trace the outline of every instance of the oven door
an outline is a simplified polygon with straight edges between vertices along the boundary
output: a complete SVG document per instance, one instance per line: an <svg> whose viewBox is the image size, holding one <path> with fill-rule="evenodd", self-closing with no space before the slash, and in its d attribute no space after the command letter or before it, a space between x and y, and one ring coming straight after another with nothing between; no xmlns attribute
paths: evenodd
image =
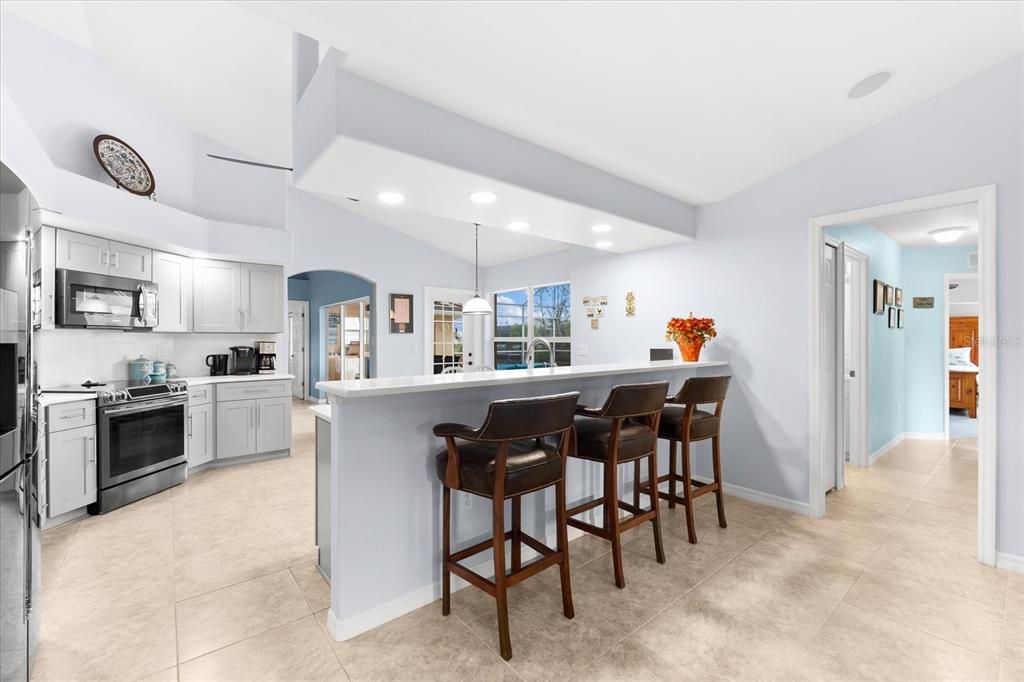
<svg viewBox="0 0 1024 682"><path fill-rule="evenodd" d="M165 399L101 408L98 429L98 482L100 488L105 489L187 461L186 441L187 395L170 400Z"/></svg>

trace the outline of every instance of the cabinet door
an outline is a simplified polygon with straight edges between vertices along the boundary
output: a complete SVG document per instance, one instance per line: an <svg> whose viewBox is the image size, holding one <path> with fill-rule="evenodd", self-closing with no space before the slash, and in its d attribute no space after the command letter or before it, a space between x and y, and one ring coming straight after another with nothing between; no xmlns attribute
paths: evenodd
<svg viewBox="0 0 1024 682"><path fill-rule="evenodd" d="M193 263L194 276L193 307L194 331L228 333L242 331L241 323L240 264L235 262L195 259Z"/></svg>
<svg viewBox="0 0 1024 682"><path fill-rule="evenodd" d="M66 269L99 274L108 274L109 266L109 240L59 229L57 235L56 267Z"/></svg>
<svg viewBox="0 0 1024 682"><path fill-rule="evenodd" d="M218 460L252 454L256 452L255 432L256 406L256 400L245 400L216 403L216 456Z"/></svg>
<svg viewBox="0 0 1024 682"><path fill-rule="evenodd" d="M152 280L152 261L153 251L149 249L133 245L110 241L109 246L109 275L148 281Z"/></svg>
<svg viewBox="0 0 1024 682"><path fill-rule="evenodd" d="M192 259L184 256L153 251L153 282L158 285L158 324L154 331L165 332L189 332L192 324L193 285Z"/></svg>
<svg viewBox="0 0 1024 682"><path fill-rule="evenodd" d="M195 467L214 459L214 407L212 403L189 407L188 428L188 461L189 467Z"/></svg>
<svg viewBox="0 0 1024 682"><path fill-rule="evenodd" d="M266 398L257 400L257 419L256 442L257 452L264 453L289 449L291 441L291 396L282 398Z"/></svg>
<svg viewBox="0 0 1024 682"><path fill-rule="evenodd" d="M243 331L261 333L282 333L284 311L283 304L283 269L279 266L242 263L241 268L241 291L243 310Z"/></svg>
<svg viewBox="0 0 1024 682"><path fill-rule="evenodd" d="M89 426L50 434L48 438L47 458L48 470L47 478L49 507L48 516L53 517L83 507L96 501L97 478L96 467L96 446L95 427Z"/></svg>

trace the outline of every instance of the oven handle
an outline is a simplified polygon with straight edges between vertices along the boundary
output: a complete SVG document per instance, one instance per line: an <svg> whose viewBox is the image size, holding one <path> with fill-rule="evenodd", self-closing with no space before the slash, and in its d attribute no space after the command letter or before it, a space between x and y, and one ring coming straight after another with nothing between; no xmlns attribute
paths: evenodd
<svg viewBox="0 0 1024 682"><path fill-rule="evenodd" d="M168 407L183 406L187 404L187 396L182 397L184 398L166 401L162 400L158 401L150 401L135 405L116 406L101 408L104 414L108 415L113 414L127 414L158 409L162 407Z"/></svg>

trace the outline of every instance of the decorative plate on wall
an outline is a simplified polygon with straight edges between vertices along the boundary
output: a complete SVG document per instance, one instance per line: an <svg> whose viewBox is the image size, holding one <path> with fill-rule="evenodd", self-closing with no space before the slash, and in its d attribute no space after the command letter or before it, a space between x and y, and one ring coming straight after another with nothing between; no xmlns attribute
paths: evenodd
<svg viewBox="0 0 1024 682"><path fill-rule="evenodd" d="M93 142L94 152L98 161L103 169L115 182L119 186L132 193L142 196L151 196L155 190L155 181L149 167L139 154L129 145L118 138L108 135L98 135Z"/></svg>

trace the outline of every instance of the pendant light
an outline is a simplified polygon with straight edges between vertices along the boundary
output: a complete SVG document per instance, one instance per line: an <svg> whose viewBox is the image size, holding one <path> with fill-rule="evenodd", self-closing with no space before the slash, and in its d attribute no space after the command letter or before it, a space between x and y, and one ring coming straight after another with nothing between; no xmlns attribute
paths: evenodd
<svg viewBox="0 0 1024 682"><path fill-rule="evenodd" d="M474 222L475 232L475 292L473 297L464 303L462 311L464 315L489 315L493 312L488 301L480 296L479 285L479 224Z"/></svg>

